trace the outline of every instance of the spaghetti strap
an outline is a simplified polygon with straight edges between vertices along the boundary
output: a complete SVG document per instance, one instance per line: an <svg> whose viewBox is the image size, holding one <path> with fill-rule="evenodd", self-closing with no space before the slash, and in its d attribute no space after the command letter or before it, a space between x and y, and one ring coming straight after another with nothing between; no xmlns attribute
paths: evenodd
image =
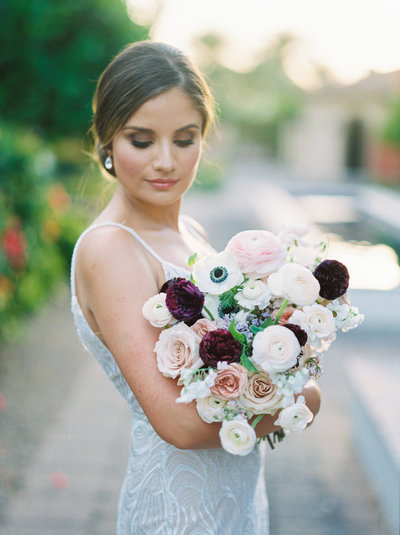
<svg viewBox="0 0 400 535"><path fill-rule="evenodd" d="M180 222L182 222L186 228L189 234L190 234L197 239L208 246L210 246L208 242L205 238L199 231L193 223L193 219L181 213L180 217Z"/></svg>
<svg viewBox="0 0 400 535"><path fill-rule="evenodd" d="M114 226L122 229L130 233L151 255L159 261L163 268L167 262L163 260L141 236L131 228L120 223L110 221L105 222L90 226L80 235L75 245L72 256L71 265L70 281L71 293L74 298L76 290L75 285L75 271L76 255L80 244L83 238L91 231L101 227L110 226Z"/></svg>

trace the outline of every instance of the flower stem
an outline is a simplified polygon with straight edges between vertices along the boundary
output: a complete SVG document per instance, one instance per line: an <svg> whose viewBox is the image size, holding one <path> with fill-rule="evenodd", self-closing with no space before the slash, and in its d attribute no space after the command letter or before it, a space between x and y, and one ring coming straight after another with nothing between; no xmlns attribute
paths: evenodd
<svg viewBox="0 0 400 535"><path fill-rule="evenodd" d="M251 425L254 430L258 422L262 419L264 415L262 414L261 414L257 416L253 421Z"/></svg>
<svg viewBox="0 0 400 535"><path fill-rule="evenodd" d="M275 449L275 447L271 439L269 434L265 436L267 437L266 438L271 448L271 449Z"/></svg>
<svg viewBox="0 0 400 535"><path fill-rule="evenodd" d="M274 325L277 325L282 314L289 302L289 300L287 299L285 299L282 304L278 312L274 322Z"/></svg>
<svg viewBox="0 0 400 535"><path fill-rule="evenodd" d="M215 318L214 317L208 308L204 305L203 304L203 308L209 316L211 321L213 321Z"/></svg>

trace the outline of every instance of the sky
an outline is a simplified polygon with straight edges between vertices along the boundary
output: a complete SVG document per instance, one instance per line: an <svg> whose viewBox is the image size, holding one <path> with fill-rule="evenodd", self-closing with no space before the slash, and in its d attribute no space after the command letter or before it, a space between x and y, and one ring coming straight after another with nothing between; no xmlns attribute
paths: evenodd
<svg viewBox="0 0 400 535"><path fill-rule="evenodd" d="M256 56L281 33L288 32L299 38L287 66L288 74L301 85L313 87L314 81L312 64L327 66L340 83L352 83L367 75L369 71L387 72L400 69L400 0L128 0L134 8L135 18L145 20L158 5L160 11L152 32L152 38L170 43L183 49L197 58L192 44L194 37L210 32L221 34L227 41L223 61L228 67L244 71L254 65Z"/></svg>

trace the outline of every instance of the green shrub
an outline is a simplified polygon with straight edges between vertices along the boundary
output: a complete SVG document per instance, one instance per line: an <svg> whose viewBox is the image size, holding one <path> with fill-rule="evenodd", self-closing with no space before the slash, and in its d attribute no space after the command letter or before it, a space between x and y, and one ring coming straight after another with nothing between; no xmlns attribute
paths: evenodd
<svg viewBox="0 0 400 535"><path fill-rule="evenodd" d="M80 212L77 207L72 208L70 198L63 184L55 180L56 161L54 155L40 139L32 133L25 130L18 130L3 124L0 127L0 339L8 338L19 328L22 318L34 310L47 300L55 284L68 273L73 245L79 233L87 222L86 215Z"/></svg>
<svg viewBox="0 0 400 535"><path fill-rule="evenodd" d="M149 29L133 22L128 15L126 2L119 0L70 0L66 1L42 0L1 0L0 5L1 30L0 35L0 70L2 82L0 86L0 114L3 119L23 126L30 124L40 131L48 140L69 135L83 136L88 128L91 116L91 99L98 77L111 59L128 43L149 38Z"/></svg>

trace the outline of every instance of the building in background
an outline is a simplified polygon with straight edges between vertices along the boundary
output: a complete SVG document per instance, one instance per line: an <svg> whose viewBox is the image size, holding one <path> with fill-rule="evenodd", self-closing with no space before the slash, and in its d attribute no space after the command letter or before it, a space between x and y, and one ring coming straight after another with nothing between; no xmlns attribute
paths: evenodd
<svg viewBox="0 0 400 535"><path fill-rule="evenodd" d="M400 184L400 149L389 145L383 141L382 132L391 102L400 95L400 71L381 74L372 72L365 78L355 84L348 86L336 86L328 85L306 97L301 115L294 121L288 123L284 130L281 141L281 153L284 161L290 165L295 173L307 179L322 179L326 180L351 179L363 180L368 176L385 183Z"/></svg>

